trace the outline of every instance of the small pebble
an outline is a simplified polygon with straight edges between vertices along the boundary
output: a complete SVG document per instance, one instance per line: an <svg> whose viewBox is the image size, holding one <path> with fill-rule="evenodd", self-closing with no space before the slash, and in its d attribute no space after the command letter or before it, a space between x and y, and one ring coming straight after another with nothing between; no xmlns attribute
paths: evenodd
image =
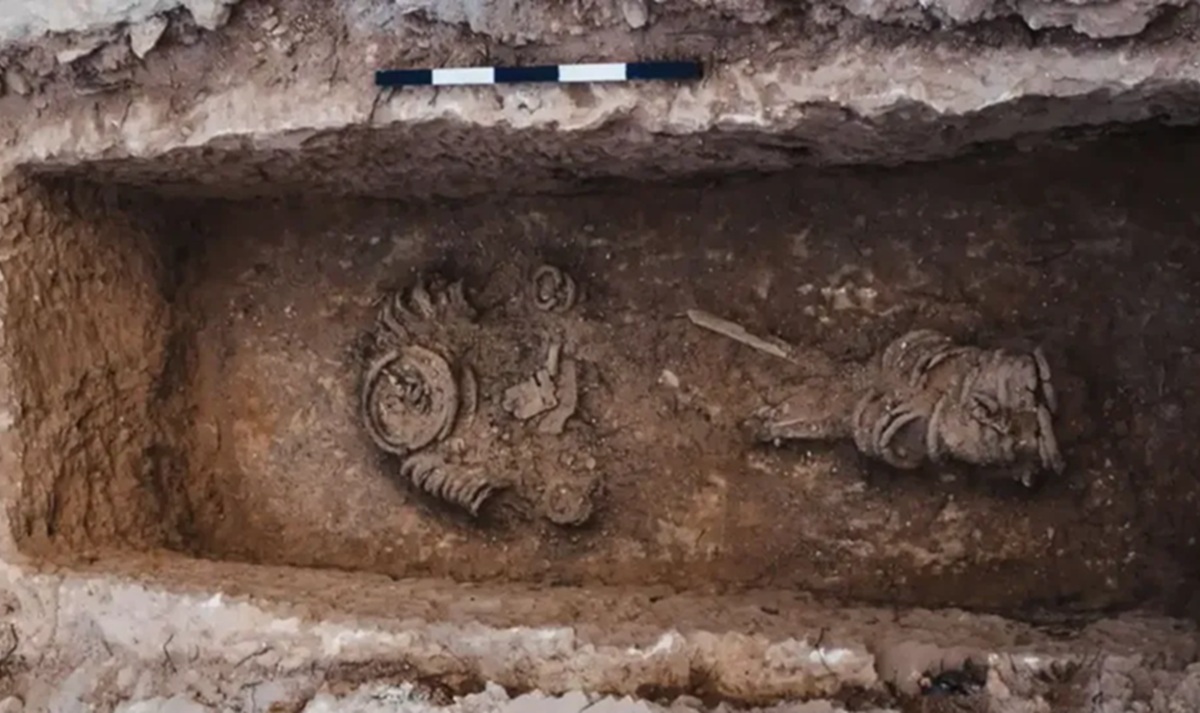
<svg viewBox="0 0 1200 713"><path fill-rule="evenodd" d="M661 383L671 388L676 389L680 387L680 381L678 376L668 369L664 369L660 377L660 383Z"/></svg>
<svg viewBox="0 0 1200 713"><path fill-rule="evenodd" d="M169 21L164 16L155 16L143 22L133 25L129 31L130 46L135 55L140 59L144 58L158 43L168 27Z"/></svg>
<svg viewBox="0 0 1200 713"><path fill-rule="evenodd" d="M32 92L30 84L22 74L12 69L10 69L4 73L4 82L7 88L14 93L21 96L27 96Z"/></svg>
<svg viewBox="0 0 1200 713"><path fill-rule="evenodd" d="M630 27L634 29L639 29L646 25L648 20L648 9L644 0L622 0L620 5L623 16Z"/></svg>

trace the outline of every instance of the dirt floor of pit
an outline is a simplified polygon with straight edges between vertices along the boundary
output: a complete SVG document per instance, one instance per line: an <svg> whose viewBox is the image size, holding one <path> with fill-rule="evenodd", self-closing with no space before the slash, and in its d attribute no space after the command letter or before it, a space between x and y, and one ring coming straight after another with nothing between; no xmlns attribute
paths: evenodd
<svg viewBox="0 0 1200 713"><path fill-rule="evenodd" d="M269 203L204 202L178 208L187 276L174 297L177 323L188 340L191 546L207 557L472 580L519 580L558 584L667 584L681 588L797 588L863 600L975 607L1031 615L1038 610L1091 610L1154 601L1171 610L1187 604L1198 548L1196 409L1200 248L1192 237L1200 222L1187 177L1200 165L1200 146L1123 139L1079 151L1052 151L892 170L789 174L682 187L630 186L588 195L443 205L293 199ZM1065 474L1031 493L1010 482L946 468L899 475L865 463L847 445L776 448L751 444L740 422L765 402L777 400L818 367L803 360L793 365L694 327L682 315L697 307L846 362L865 358L907 329L928 326L986 346L1020 338L1044 345L1063 401L1056 427L1068 464ZM477 522L413 490L364 434L357 414L364 342L381 295L432 270L463 280L480 321L462 356L476 371L486 435L461 446L522 486L489 501ZM561 436L544 435L500 409L506 389L536 373L553 341L579 366L580 405ZM521 496L549 483L595 477L602 485L592 521L578 530L551 525ZM577 280L585 299L570 313L548 316L529 308L527 277L543 261L560 266Z"/></svg>

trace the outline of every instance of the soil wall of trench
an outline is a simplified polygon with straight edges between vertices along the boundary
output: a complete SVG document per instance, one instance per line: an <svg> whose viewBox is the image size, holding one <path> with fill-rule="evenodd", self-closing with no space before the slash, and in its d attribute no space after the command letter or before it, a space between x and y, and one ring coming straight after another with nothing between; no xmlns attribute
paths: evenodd
<svg viewBox="0 0 1200 713"><path fill-rule="evenodd" d="M1198 6L1183 2L632 1L563 3L189 0L63 6L0 0L0 397L4 630L0 674L4 710L701 710L760 707L782 710L1200 710L1196 448L1196 229ZM908 329L935 328L966 344L1037 343L1054 372L1064 473L1033 488L954 467L899 473L864 461L848 443L754 443L745 421L816 375L848 374ZM414 487L363 432L359 400L383 301L437 274L464 283L465 311L412 325L474 374L470 434L446 441L454 463L485 464L504 484L474 519ZM376 68L660 59L701 59L707 76L697 83L376 90ZM572 407L561 429L514 416L513 389L561 368L571 372ZM684 315L702 308L798 349L785 361L697 328ZM541 313L528 280L546 263L570 276L579 294L570 311Z"/></svg>

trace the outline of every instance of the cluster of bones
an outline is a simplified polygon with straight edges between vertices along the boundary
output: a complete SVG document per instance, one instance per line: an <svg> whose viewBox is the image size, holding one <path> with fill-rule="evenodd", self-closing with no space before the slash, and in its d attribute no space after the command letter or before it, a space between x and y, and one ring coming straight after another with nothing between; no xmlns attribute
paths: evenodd
<svg viewBox="0 0 1200 713"><path fill-rule="evenodd" d="M1028 486L1037 472L1062 472L1064 465L1052 424L1057 404L1049 367L1040 347L1027 352L959 345L943 334L927 329L908 332L893 341L870 362L837 377L813 379L784 402L760 411L751 421L758 438L763 441L852 439L860 453L898 469L911 470L925 464L951 460L979 467L1005 467Z"/></svg>
<svg viewBox="0 0 1200 713"><path fill-rule="evenodd" d="M476 516L485 502L500 489L523 485L522 479L502 470L505 445L497 439L492 424L497 408L482 415L477 375L462 353L464 345L478 341L478 314L466 298L463 284L435 279L386 295L380 307L362 385L360 409L365 430L378 448L400 458L400 472L417 489ZM561 436L578 403L577 364L564 353L560 342L550 344L545 364L530 377L506 389L499 406L505 414L542 435ZM596 484L593 478L564 478L537 485L541 514L558 525L580 525L590 517ZM538 311L554 317L570 310L576 302L576 284L570 276L551 266L541 266L531 276L528 302Z"/></svg>
<svg viewBox="0 0 1200 713"><path fill-rule="evenodd" d="M758 411L750 420L757 438L763 442L851 440L862 454L904 471L949 460L982 467L1010 467L1013 475L1028 486L1037 472L1061 472L1064 466L1053 429L1056 398L1047 362L1041 350L1020 351L960 345L934 330L914 330L894 340L873 359L832 376L810 379L786 401ZM494 492L509 485L493 473L494 458L471 461L462 457L465 440L488 440L488 429L475 422L480 405L477 378L470 365L450 354L454 325L472 325L478 318L460 283L419 284L387 296L379 310L375 355L366 365L360 410L367 433L379 448L400 458L400 472L418 489L475 515ZM578 403L576 365L553 344L542 369L504 392L502 409L515 419L533 424L540 434L561 434ZM576 299L576 284L567 274L545 265L531 275L529 300L538 311L554 316L570 310ZM542 514L559 525L581 525L592 513L590 486L549 489ZM733 324L694 310L693 322L777 356L787 356L787 344L758 338Z"/></svg>

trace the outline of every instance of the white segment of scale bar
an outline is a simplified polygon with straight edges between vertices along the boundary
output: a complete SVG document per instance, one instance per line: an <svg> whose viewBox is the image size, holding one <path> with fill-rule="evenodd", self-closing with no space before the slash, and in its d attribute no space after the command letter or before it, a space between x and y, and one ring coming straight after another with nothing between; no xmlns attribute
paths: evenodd
<svg viewBox="0 0 1200 713"><path fill-rule="evenodd" d="M559 65L559 82L587 82L610 81L623 81L627 79L626 71L627 63L597 63L593 64L569 64Z"/></svg>
<svg viewBox="0 0 1200 713"><path fill-rule="evenodd" d="M495 69L491 67L477 67L475 68L441 68L432 70L432 85L436 86L457 85L472 85L495 84Z"/></svg>

